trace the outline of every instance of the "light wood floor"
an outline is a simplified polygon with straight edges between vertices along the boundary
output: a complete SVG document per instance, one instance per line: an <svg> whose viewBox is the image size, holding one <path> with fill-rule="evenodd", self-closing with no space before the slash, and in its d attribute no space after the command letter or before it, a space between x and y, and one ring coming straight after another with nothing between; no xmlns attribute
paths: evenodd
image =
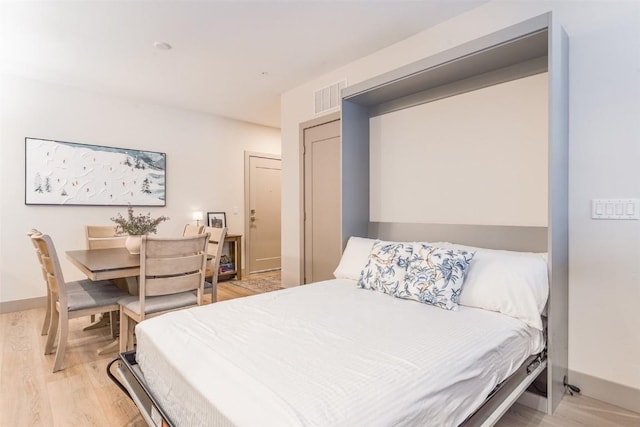
<svg viewBox="0 0 640 427"><path fill-rule="evenodd" d="M84 333L81 329L89 323L88 319L76 319L71 322L68 347L62 371L55 374L51 373L53 355L43 355L45 338L39 334L45 309L36 309L0 315L0 426L145 426L134 404L106 377L105 366L116 354L97 356L95 350L111 342L107 328ZM640 426L640 416L583 396L565 396L554 416L548 416L518 405L512 408L497 425L501 427L530 427L591 426L596 427L619 426ZM218 289L219 300L223 300L247 296L254 293L250 290L222 282Z"/></svg>

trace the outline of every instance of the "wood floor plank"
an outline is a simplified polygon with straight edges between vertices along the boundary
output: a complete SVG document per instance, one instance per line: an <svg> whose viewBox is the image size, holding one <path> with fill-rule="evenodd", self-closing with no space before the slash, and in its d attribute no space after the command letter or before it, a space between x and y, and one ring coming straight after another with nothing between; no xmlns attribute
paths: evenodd
<svg viewBox="0 0 640 427"><path fill-rule="evenodd" d="M119 426L142 427L146 426L146 423L135 406L131 401L121 390L117 388L115 384L110 384L96 389L96 393L100 402L101 407L108 416L111 426Z"/></svg>
<svg viewBox="0 0 640 427"><path fill-rule="evenodd" d="M581 395L566 395L561 402L554 414L550 416L518 404L514 405L495 426L497 427L636 427L640 426L640 415L612 405Z"/></svg>
<svg viewBox="0 0 640 427"><path fill-rule="evenodd" d="M221 301L242 297L254 295L255 293L248 289L236 286L228 282L218 282L218 300Z"/></svg>
<svg viewBox="0 0 640 427"><path fill-rule="evenodd" d="M77 375L49 382L47 386L49 393L51 405L54 413L54 421L55 425L64 426L93 426L100 427L109 425L105 414L98 400L95 390L91 388L90 383L87 378Z"/></svg>
<svg viewBox="0 0 640 427"><path fill-rule="evenodd" d="M636 427L640 426L640 415L586 396L568 395L563 400L566 404L557 410L557 418L567 420L575 421L584 426L614 427L623 426Z"/></svg>
<svg viewBox="0 0 640 427"><path fill-rule="evenodd" d="M7 426L46 426L53 425L52 413L49 401L44 372L46 364L44 354L44 345L38 330L32 326L41 321L45 309L10 313L0 315L0 322L2 326L2 346L0 376L0 425Z"/></svg>

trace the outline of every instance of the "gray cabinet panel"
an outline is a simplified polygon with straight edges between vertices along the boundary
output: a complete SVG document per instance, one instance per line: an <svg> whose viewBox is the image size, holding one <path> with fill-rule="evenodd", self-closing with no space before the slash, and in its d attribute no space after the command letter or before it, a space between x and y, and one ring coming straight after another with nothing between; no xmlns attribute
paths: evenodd
<svg viewBox="0 0 640 427"><path fill-rule="evenodd" d="M549 161L548 165L549 199L549 224L544 238L545 230L521 229L514 236L522 236L532 233L533 245L549 252L550 293L548 307L548 327L547 412L553 412L564 395L563 380L567 373L568 357L568 117L568 38L558 23L553 20L550 12L512 26L344 89L342 93L342 232L344 243L351 235L360 236L380 237L391 240L413 240L406 237L407 230L415 230L415 225L397 224L369 223L369 118L382 114L541 72L549 71ZM490 229L479 231L477 226L469 226L467 240L475 242L477 246L517 248L517 242L504 241L504 235L497 239ZM441 232L443 227L435 227L428 230ZM456 229L456 233L466 233L464 227Z"/></svg>

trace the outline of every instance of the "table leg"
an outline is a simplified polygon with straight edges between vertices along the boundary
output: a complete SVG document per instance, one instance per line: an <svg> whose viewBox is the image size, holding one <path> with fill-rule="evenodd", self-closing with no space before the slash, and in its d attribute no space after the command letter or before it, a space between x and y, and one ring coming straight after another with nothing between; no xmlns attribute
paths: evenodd
<svg viewBox="0 0 640 427"><path fill-rule="evenodd" d="M83 331L93 330L107 326L110 324L109 317L109 316L104 313L102 313L100 319L83 328Z"/></svg>
<svg viewBox="0 0 640 427"><path fill-rule="evenodd" d="M119 347L119 341L120 340L116 339L104 347L101 348L97 350L97 354L100 355L118 351Z"/></svg>
<svg viewBox="0 0 640 427"><path fill-rule="evenodd" d="M119 312L111 312L109 316L111 325L112 325L111 330L111 334L114 341L103 347L97 350L97 354L100 355L110 353L119 350L119 342L118 338L119 334L118 323L119 323L117 313ZM107 317L106 315L103 317Z"/></svg>
<svg viewBox="0 0 640 427"><path fill-rule="evenodd" d="M139 295L139 290L138 277L136 276L134 277L128 277L121 280L124 280L124 286L126 286L125 290L131 295Z"/></svg>
<svg viewBox="0 0 640 427"><path fill-rule="evenodd" d="M236 244L235 252L236 258L235 262L236 264L236 279L238 280L242 280L242 256L241 237L238 237Z"/></svg>

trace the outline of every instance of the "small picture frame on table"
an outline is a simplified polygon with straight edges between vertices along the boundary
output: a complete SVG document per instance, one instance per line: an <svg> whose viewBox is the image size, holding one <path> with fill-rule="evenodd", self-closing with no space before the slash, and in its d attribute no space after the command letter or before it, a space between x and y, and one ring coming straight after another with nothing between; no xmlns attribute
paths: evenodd
<svg viewBox="0 0 640 427"><path fill-rule="evenodd" d="M207 215L207 223L209 227L219 228L223 228L226 227L226 213L224 212L208 212Z"/></svg>

